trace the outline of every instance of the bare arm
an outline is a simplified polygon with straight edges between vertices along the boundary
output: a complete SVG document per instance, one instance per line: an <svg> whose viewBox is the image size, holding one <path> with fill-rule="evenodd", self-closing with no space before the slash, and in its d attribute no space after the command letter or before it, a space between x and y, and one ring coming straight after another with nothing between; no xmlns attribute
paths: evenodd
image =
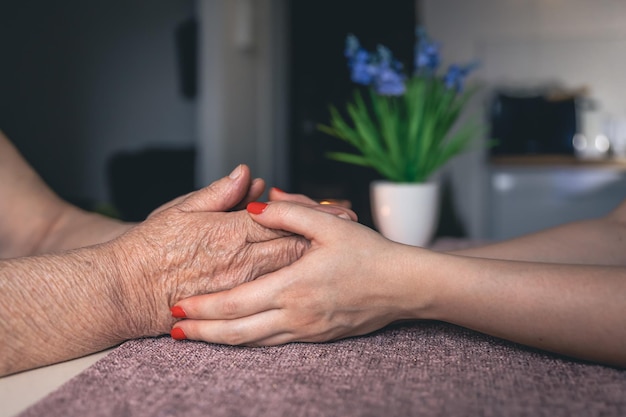
<svg viewBox="0 0 626 417"><path fill-rule="evenodd" d="M175 324L187 338L232 344L270 345L296 341L324 341L368 333L397 320L410 319L433 319L446 321L509 340L577 358L626 367L626 267L495 260L439 253L391 242L361 225L284 202L274 202L252 218L268 227L283 229L302 234L311 240L311 249L296 263L263 278L222 293L194 297L178 302L188 319Z"/></svg>
<svg viewBox="0 0 626 417"><path fill-rule="evenodd" d="M85 355L116 345L128 338L151 334L148 317L153 317L157 323L155 310L146 299L141 299L139 289L131 285L134 280L138 286L140 281L129 272L130 266L120 258L112 248L93 246L88 248L62 254L53 254L4 260L0 260L0 318L0 335L3 341L0 345L0 376ZM143 309L145 317L137 313Z"/></svg>
<svg viewBox="0 0 626 417"><path fill-rule="evenodd" d="M251 182L248 168L240 165L231 175L166 206L118 237L104 243L64 252L4 260L0 260L0 341L0 376L80 356L112 346L130 338L168 333L173 322L169 309L176 301L189 296L227 289L273 271L292 262L299 257L307 244L304 239L282 232L267 229L252 221L246 212L239 211L225 212L249 196Z"/></svg>
<svg viewBox="0 0 626 417"><path fill-rule="evenodd" d="M433 268L424 272L432 276L434 288L430 307L416 315L449 322L519 343L578 358L622 367L626 367L626 268L614 266L598 266L536 263L444 256L440 258L433 257Z"/></svg>
<svg viewBox="0 0 626 417"><path fill-rule="evenodd" d="M605 217L572 223L517 238L486 246L458 251L453 253L468 256L498 259L519 260L554 263L590 264L603 265L617 265L626 266L626 200L621 205Z"/></svg>
<svg viewBox="0 0 626 417"><path fill-rule="evenodd" d="M91 212L86 212L63 201L49 188L26 162L0 130L0 258L10 258L70 249L107 241L121 234L132 226Z"/></svg>
<svg viewBox="0 0 626 417"><path fill-rule="evenodd" d="M167 333L173 323L169 308L183 297L227 289L289 264L300 255L307 242L290 234L266 229L253 222L245 212L224 212L242 207L262 195L265 185L262 179L252 180L248 167L241 165L228 176L205 188L173 200L157 209L141 224L131 225L82 211L61 200L48 188L0 131L0 341L0 376L85 355L117 344L126 339ZM290 199L309 205L314 202L303 196L293 196L274 190L270 193L274 199ZM318 206L317 209L355 220L356 216L351 211L335 207Z"/></svg>

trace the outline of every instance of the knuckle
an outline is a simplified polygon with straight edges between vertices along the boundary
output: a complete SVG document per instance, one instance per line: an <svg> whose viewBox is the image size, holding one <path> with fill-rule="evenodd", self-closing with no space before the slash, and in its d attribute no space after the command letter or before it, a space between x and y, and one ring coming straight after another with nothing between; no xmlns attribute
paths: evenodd
<svg viewBox="0 0 626 417"><path fill-rule="evenodd" d="M269 247L264 257L266 263L270 263L278 268L291 264L301 258L310 246L310 242L306 239L300 236L290 236L277 241L278 244Z"/></svg>
<svg viewBox="0 0 626 417"><path fill-rule="evenodd" d="M245 344L246 340L243 333L239 328L240 327L236 325L232 325L223 331L223 343L229 345L236 346Z"/></svg>
<svg viewBox="0 0 626 417"><path fill-rule="evenodd" d="M305 251L309 249L311 245L310 241L302 237L297 236L292 239L291 255L292 259L298 259L304 255Z"/></svg>
<svg viewBox="0 0 626 417"><path fill-rule="evenodd" d="M229 318L236 317L239 311L239 304L236 300L232 299L227 299L221 304L220 309L221 316L225 318Z"/></svg>
<svg viewBox="0 0 626 417"><path fill-rule="evenodd" d="M280 202L272 206L275 206L276 213L279 218L289 218L289 217L294 209L294 204L286 203L288 202Z"/></svg>

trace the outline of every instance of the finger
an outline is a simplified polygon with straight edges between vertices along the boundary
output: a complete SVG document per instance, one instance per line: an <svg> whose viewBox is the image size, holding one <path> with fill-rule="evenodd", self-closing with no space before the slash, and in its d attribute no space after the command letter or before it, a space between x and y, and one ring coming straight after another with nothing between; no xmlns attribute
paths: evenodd
<svg viewBox="0 0 626 417"><path fill-rule="evenodd" d="M270 190L269 197L270 201L288 201L301 203L306 204L314 204L319 205L316 201L302 194L294 194L288 193L279 189L273 186Z"/></svg>
<svg viewBox="0 0 626 417"><path fill-rule="evenodd" d="M299 203L309 206L314 207L319 210L335 215L348 220L358 221L358 216L354 211L337 205L329 204L321 204L302 194L293 194L287 193L275 187L270 190L269 198L270 196L270 201L283 201Z"/></svg>
<svg viewBox="0 0 626 417"><path fill-rule="evenodd" d="M346 227L346 221L336 216L321 210L317 207L314 208L290 202L280 201L274 201L269 204L254 202L248 205L247 210L251 215L253 220L264 226L269 228L282 230L304 236L309 240L323 240L324 236L335 235L338 230ZM348 222L353 225L359 225L352 222Z"/></svg>
<svg viewBox="0 0 626 417"><path fill-rule="evenodd" d="M181 210L186 212L207 211L211 212L228 210L244 199L250 188L251 180L249 168L245 165L241 164L234 169L228 176L214 182L210 185L191 194L178 205Z"/></svg>
<svg viewBox="0 0 626 417"><path fill-rule="evenodd" d="M356 214L351 210L340 206L332 205L323 205L315 203L312 204L308 203L291 202L294 204L298 204L307 207L309 207L322 212L329 213L347 220L356 220ZM260 209L259 210L267 206L267 203L257 202L250 206Z"/></svg>
<svg viewBox="0 0 626 417"><path fill-rule="evenodd" d="M192 340L199 340L207 342L231 345L257 345L259 340L273 339L285 333L282 329L282 320L280 310L270 310L255 315L233 320L186 320L178 322L173 328L183 330L185 338ZM283 336L280 340L284 343L290 339ZM172 335L178 333L173 330Z"/></svg>
<svg viewBox="0 0 626 417"><path fill-rule="evenodd" d="M348 220L354 221L358 221L358 218L355 212L349 209L339 206L333 205L319 204L315 206L309 206L316 210L332 214L341 218Z"/></svg>
<svg viewBox="0 0 626 417"><path fill-rule="evenodd" d="M273 310L279 307L277 294L280 290L280 279L281 271L272 275L242 284L230 290L207 294L194 296L181 300L174 305L171 312L178 311L176 318L181 318L205 320L229 320L241 318L261 313L265 311Z"/></svg>
<svg viewBox="0 0 626 417"><path fill-rule="evenodd" d="M234 212L234 214L242 216L241 221L233 224L232 233L243 234L247 243L253 243L258 244L263 242L272 241L281 238L290 237L294 235L294 234L288 231L277 229L269 228L255 221L244 211ZM256 204L255 202L248 204ZM261 205L265 203L257 203Z"/></svg>
<svg viewBox="0 0 626 417"><path fill-rule="evenodd" d="M355 213L351 210L340 206L332 205L325 205L314 203L316 204L300 204L306 207L312 208L316 210L334 215L344 219L349 220L356 221L357 217Z"/></svg>
<svg viewBox="0 0 626 417"><path fill-rule="evenodd" d="M237 204L232 210L241 210L245 208L247 204L260 198L265 190L265 181L260 178L255 178L252 182L250 186L249 190L247 194L242 201Z"/></svg>
<svg viewBox="0 0 626 417"><path fill-rule="evenodd" d="M264 180L260 178L255 178L252 182L248 194L244 200L243 209L248 202L254 201L261 197L261 196L265 190L266 184Z"/></svg>
<svg viewBox="0 0 626 417"><path fill-rule="evenodd" d="M255 347L268 346L275 346L293 342L300 342L292 332L284 332L282 333L276 334L263 339L260 339L252 343L249 343L246 345Z"/></svg>
<svg viewBox="0 0 626 417"><path fill-rule="evenodd" d="M290 236L254 244L249 249L249 258L257 260L251 269L250 276L251 279L265 275L287 266L300 259L310 246L310 242L301 236L291 235Z"/></svg>

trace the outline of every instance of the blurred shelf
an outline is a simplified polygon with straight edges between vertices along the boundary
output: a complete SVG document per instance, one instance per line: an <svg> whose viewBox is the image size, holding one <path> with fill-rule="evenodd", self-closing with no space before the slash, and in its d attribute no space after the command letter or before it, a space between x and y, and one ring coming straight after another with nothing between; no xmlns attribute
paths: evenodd
<svg viewBox="0 0 626 417"><path fill-rule="evenodd" d="M573 155L535 154L531 155L495 155L489 157L489 163L493 166L510 167L514 166L523 167L537 166L544 167L569 167L592 168L601 168L614 169L626 171L626 159L609 158L601 159L580 159Z"/></svg>

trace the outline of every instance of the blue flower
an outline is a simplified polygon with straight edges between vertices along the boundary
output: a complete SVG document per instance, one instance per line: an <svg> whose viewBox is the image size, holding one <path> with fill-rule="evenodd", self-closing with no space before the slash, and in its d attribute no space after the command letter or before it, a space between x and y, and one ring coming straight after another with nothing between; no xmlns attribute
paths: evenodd
<svg viewBox="0 0 626 417"><path fill-rule="evenodd" d="M353 34L349 34L346 38L344 54L348 61L348 66L351 71L351 78L353 82L360 84L369 85L371 82L371 75L369 75L368 67L370 58L368 52L360 46L358 39Z"/></svg>
<svg viewBox="0 0 626 417"><path fill-rule="evenodd" d="M384 95L401 96L406 90L404 79L404 75L398 72L388 65L384 65L379 68L379 71L375 80L375 89L378 94Z"/></svg>
<svg viewBox="0 0 626 417"><path fill-rule="evenodd" d="M376 52L369 52L361 46L359 40L352 34L348 34L344 54L348 61L351 80L358 84L366 86L372 85L377 94L397 96L404 94L406 90L405 82L406 78L402 64L394 58L392 53L386 46L378 45ZM465 66L451 65L444 77L438 77L436 73L441 61L439 44L430 39L423 28L417 28L416 33L417 40L415 47L415 76L422 76L437 77L438 83L442 81L448 89L454 89L457 93L462 91L465 78L477 66L473 64Z"/></svg>
<svg viewBox="0 0 626 417"><path fill-rule="evenodd" d="M463 67L458 65L450 65L443 79L445 86L449 89L453 89L457 92L461 92L463 89L463 84L464 80L471 71L476 68L477 65L474 62Z"/></svg>
<svg viewBox="0 0 626 417"><path fill-rule="evenodd" d="M360 48L360 44L358 40L355 35L351 34L349 34L346 38L346 43L344 53L345 57L349 59L352 59L356 53Z"/></svg>
<svg viewBox="0 0 626 417"><path fill-rule="evenodd" d="M401 72L402 68L402 64L395 60L390 50L386 46L379 45L377 49L379 62L375 78L375 89L378 94L385 95L392 95L396 96L404 94L405 91L404 76Z"/></svg>
<svg viewBox="0 0 626 417"><path fill-rule="evenodd" d="M370 55L365 49L360 48L353 54L353 58L350 60L349 65L351 72L351 80L357 84L368 85L372 83L373 79L377 72L377 68L372 64Z"/></svg>
<svg viewBox="0 0 626 417"><path fill-rule="evenodd" d="M348 66L351 71L351 80L356 83L368 86L371 84L376 73L376 68L372 64L372 58L369 52L362 48L356 36L349 34L346 39L346 44L344 54L348 60Z"/></svg>
<svg viewBox="0 0 626 417"><path fill-rule="evenodd" d="M440 64L440 48L439 44L430 40L423 28L418 28L416 31L417 41L415 47L415 61L414 63L416 72L424 72L434 73Z"/></svg>

